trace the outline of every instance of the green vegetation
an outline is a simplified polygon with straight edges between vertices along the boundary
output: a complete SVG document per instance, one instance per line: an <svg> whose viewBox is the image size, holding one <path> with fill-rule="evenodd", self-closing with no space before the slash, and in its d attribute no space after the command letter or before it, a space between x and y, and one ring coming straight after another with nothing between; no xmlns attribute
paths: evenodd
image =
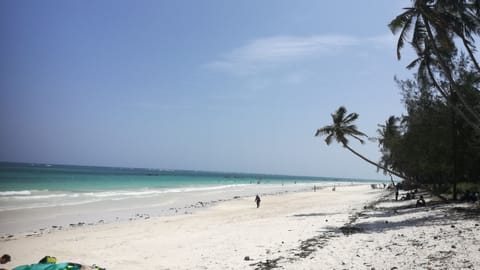
<svg viewBox="0 0 480 270"><path fill-rule="evenodd" d="M417 56L406 68L414 70L412 79L402 80L396 79L403 95L403 102L406 108L406 115L390 117L383 125L379 125L378 141L382 156L376 168L403 178L405 184L428 187L432 190L441 193L450 191L453 199L457 199L457 192L462 192L469 188L478 188L480 181L480 67L476 58L475 40L480 34L480 0L413 0L412 5L388 24L392 32L399 35L397 46L397 57L401 58L401 52L406 44L410 44ZM349 150L353 152L341 136L349 135L348 130L341 132L334 128L337 119L332 115L335 124L320 129L316 134L330 134L327 138L328 145L332 135ZM355 129L354 135L366 135Z"/></svg>

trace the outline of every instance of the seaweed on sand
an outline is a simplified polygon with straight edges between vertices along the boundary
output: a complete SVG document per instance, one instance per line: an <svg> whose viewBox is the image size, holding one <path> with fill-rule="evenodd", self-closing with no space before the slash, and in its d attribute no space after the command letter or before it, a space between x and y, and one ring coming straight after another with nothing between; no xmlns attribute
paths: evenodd
<svg viewBox="0 0 480 270"><path fill-rule="evenodd" d="M265 262L261 261L257 263L251 264L249 265L252 266L256 266L255 269L256 270L267 270L274 269L278 267L278 261L284 258L280 256L280 257L277 258L272 260L267 259Z"/></svg>

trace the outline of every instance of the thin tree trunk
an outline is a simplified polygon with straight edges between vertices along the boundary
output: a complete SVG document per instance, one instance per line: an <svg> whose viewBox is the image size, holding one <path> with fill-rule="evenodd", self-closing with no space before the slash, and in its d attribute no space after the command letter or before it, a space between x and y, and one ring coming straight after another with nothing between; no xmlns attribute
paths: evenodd
<svg viewBox="0 0 480 270"><path fill-rule="evenodd" d="M360 158L369 163L390 173L394 175L403 179L407 180L405 176L403 176L400 174L387 168L380 165L368 159L357 152L344 143L343 146Z"/></svg>
<svg viewBox="0 0 480 270"><path fill-rule="evenodd" d="M452 145L453 157L452 155L453 161L453 200L457 200L457 186L458 172L457 151L457 126L455 116L455 114L452 110L451 114L452 122Z"/></svg>
<svg viewBox="0 0 480 270"><path fill-rule="evenodd" d="M393 187L395 187L396 186L394 181L393 180L392 174L390 172L390 176Z"/></svg>

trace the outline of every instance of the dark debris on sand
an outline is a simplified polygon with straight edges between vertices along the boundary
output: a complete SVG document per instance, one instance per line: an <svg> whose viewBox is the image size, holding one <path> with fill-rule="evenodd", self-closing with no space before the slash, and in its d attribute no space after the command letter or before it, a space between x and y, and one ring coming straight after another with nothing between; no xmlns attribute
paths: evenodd
<svg viewBox="0 0 480 270"><path fill-rule="evenodd" d="M334 231L327 231L315 236L305 240L301 241L298 249L293 249L291 257L286 258L282 256L274 259L268 259L265 261L261 261L257 263L251 264L251 266L256 266L255 270L263 270L270 269L281 268L280 263L282 260L293 261L306 258L310 256L314 252L324 247L328 244L329 240L335 237L338 237L338 232Z"/></svg>
<svg viewBox="0 0 480 270"><path fill-rule="evenodd" d="M267 259L265 262L261 261L257 263L251 264L249 265L251 266L255 266L255 270L265 270L274 269L279 267L278 264L279 261L285 257L278 257L278 258L271 260Z"/></svg>
<svg viewBox="0 0 480 270"><path fill-rule="evenodd" d="M249 266L254 266L259 270L281 268L280 264L282 260L291 262L309 257L314 252L327 246L330 239L341 236L341 234L348 236L357 233L363 232L362 229L353 225L358 219L361 216L367 211L374 208L377 203L385 199L387 195L363 207L362 211L355 213L350 216L348 222L344 226L337 228L330 228L330 230L323 232L315 236L302 241L300 243L299 247L293 250L291 257L286 258L282 256L275 259L269 259L252 264ZM301 216L308 216L312 215L318 216L324 214L309 214Z"/></svg>
<svg viewBox="0 0 480 270"><path fill-rule="evenodd" d="M340 231L346 236L351 235L355 233L359 233L363 232L363 229L358 227L353 226L349 224L349 225L344 226L340 227Z"/></svg>
<svg viewBox="0 0 480 270"><path fill-rule="evenodd" d="M312 254L314 252L319 248L322 248L326 246L331 238L338 237L336 233L332 231L329 231L308 239L301 242L299 249L301 250L293 255L300 258L305 258Z"/></svg>

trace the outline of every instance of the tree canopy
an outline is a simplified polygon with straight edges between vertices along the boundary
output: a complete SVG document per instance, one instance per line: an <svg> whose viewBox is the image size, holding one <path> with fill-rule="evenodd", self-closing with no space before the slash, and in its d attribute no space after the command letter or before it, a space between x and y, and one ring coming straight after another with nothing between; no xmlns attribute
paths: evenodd
<svg viewBox="0 0 480 270"><path fill-rule="evenodd" d="M417 56L406 68L415 70L411 79L395 79L401 90L406 111L405 115L389 117L384 124L379 125L377 141L382 155L378 163L372 162L349 147L348 136L363 142L364 133L360 132L353 123L358 117L357 113L347 114L345 107L340 107L332 116L333 123L317 130L316 135L326 135L325 141L329 145L334 139L353 153L386 173L395 174L411 184L452 188L454 200L457 196L457 183L462 182L480 183L480 67L477 59L476 40L480 34L480 0L412 0L412 5L408 7L390 22L389 27L394 34L398 34L397 47L397 58L401 58L403 49L409 44Z"/></svg>
<svg viewBox="0 0 480 270"><path fill-rule="evenodd" d="M453 198L456 198L456 186L458 182L480 182L480 69L476 56L475 40L480 33L480 0L414 0L411 7L408 7L388 25L392 32L399 35L397 43L397 57L401 58L401 52L406 44L410 44L417 56L406 68L410 69L417 68L412 79L396 80L403 94L403 102L406 108L406 115L389 117L385 125L380 125L378 142L382 153L381 163L388 168L401 172L411 183L453 186Z"/></svg>

